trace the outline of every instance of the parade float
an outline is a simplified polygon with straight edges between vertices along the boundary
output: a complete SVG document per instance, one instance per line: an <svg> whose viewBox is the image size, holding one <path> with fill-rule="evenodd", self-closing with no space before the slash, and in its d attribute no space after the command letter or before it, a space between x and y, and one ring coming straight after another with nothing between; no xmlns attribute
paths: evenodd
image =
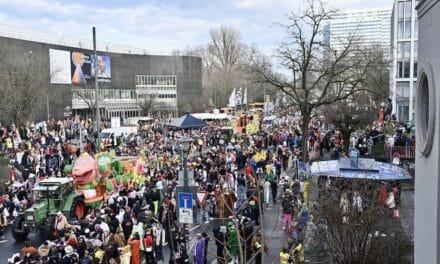
<svg viewBox="0 0 440 264"><path fill-rule="evenodd" d="M129 189L144 182L145 178L143 173L145 164L144 159L140 157L125 159L119 159L108 152L101 152L95 156L95 158L86 153L82 154L75 162L70 174L74 181L74 187L76 191L83 194L85 198L84 202L87 207L96 208L112 194L120 191L124 189Z"/></svg>

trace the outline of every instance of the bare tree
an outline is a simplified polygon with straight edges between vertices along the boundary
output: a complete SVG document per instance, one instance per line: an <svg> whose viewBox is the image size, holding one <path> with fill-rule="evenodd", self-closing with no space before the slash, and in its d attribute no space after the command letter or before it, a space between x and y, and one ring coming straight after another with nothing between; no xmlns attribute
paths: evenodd
<svg viewBox="0 0 440 264"><path fill-rule="evenodd" d="M143 116L150 116L156 105L156 97L153 95L147 95L147 96L142 98L139 100L138 101L138 105L140 108Z"/></svg>
<svg viewBox="0 0 440 264"><path fill-rule="evenodd" d="M17 53L0 51L0 103L4 121L13 121L17 127L34 118L35 118L35 109L42 106L42 102L46 102L47 86L49 82L49 74L41 61L30 52L22 55L22 57L9 55Z"/></svg>
<svg viewBox="0 0 440 264"><path fill-rule="evenodd" d="M341 132L342 137L344 141L344 150L347 154L349 147L351 134L357 130L364 128L371 124L376 119L378 111L376 107L367 103L366 104L359 101L349 100L336 102L331 105L324 106L321 112L325 117L325 121L335 126L336 129Z"/></svg>
<svg viewBox="0 0 440 264"><path fill-rule="evenodd" d="M206 45L193 48L185 53L189 55L194 55L202 57L203 67L203 84L205 93L205 97L210 98L210 104L216 107L222 107L226 105L229 95L233 89L241 86L246 87L247 77L246 65L248 65L248 59L249 49L247 45L242 42L239 32L231 27L222 26L218 29L214 29L210 31L210 40Z"/></svg>
<svg viewBox="0 0 440 264"><path fill-rule="evenodd" d="M369 56L363 56L366 52L357 45L359 39L353 35L348 37L342 44L342 49L335 49L327 41L322 41L324 21L330 18L334 11L326 9L322 2L311 0L305 10L298 13L291 13L287 15L290 24L282 25L286 32L289 39L280 44L275 54L279 59L282 67L290 73L289 77L274 73L271 63L257 63L254 69L258 74L257 82L270 84L278 89L291 99L293 105L299 110L303 118L302 129L302 157L304 161L308 160L307 146L308 136L307 138L309 124L313 112L321 106L330 105L336 102L345 100L363 89L361 83L367 78L367 70L374 64L374 60Z"/></svg>
<svg viewBox="0 0 440 264"><path fill-rule="evenodd" d="M372 67L367 70L366 77L361 84L361 87L367 91L360 91L344 100L336 102L330 105L325 105L320 108L321 112L325 117L327 122L333 125L341 132L344 142L344 150L348 152L351 134L358 129L364 129L370 126L377 119L380 105L386 101L389 95L389 76L385 51L383 47L375 45L371 47L366 56L372 56L375 63Z"/></svg>
<svg viewBox="0 0 440 264"><path fill-rule="evenodd" d="M407 258L411 256L411 243L409 237L405 234L398 218L393 218L390 209L380 202L378 193L380 188L386 187L378 181L362 179L322 178L318 181L319 194L312 208L313 224L308 227L309 239L306 243L309 258L313 261L324 261L330 263L409 263Z"/></svg>
<svg viewBox="0 0 440 264"><path fill-rule="evenodd" d="M74 87L72 90L72 94L87 105L87 109L90 114L92 120L94 120L96 116L96 105L95 88L93 84L86 84L75 89ZM109 89L110 85L105 83L100 83L99 86L100 91L99 96L99 101L102 105L102 101L108 97L105 92L101 92L105 89Z"/></svg>

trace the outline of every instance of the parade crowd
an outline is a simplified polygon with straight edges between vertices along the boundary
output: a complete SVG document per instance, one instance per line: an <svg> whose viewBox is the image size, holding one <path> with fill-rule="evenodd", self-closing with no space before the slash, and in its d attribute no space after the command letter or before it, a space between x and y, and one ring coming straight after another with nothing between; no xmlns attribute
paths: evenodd
<svg viewBox="0 0 440 264"><path fill-rule="evenodd" d="M144 181L110 194L98 209L89 210L83 219L71 219L61 212L57 212L54 228L58 238L36 245L27 240L21 251L10 259L10 263L91 263L186 263L187 258L198 264L207 264L209 259L216 259L218 263L241 263L246 260L261 264L263 256L270 250L262 229L262 218L272 205L279 205L282 210L282 227L287 234L288 239L279 255L279 263L301 263L305 261L305 231L310 214L309 210L310 182L291 169L294 160L301 160L301 132L289 124L273 129L263 130L251 136L223 133L228 121L211 121L207 127L190 130L170 130L165 133L161 125L154 125L133 135L122 135L117 141L96 146L93 139L93 125L91 121L70 119L65 121L33 123L21 127L5 126L0 130L2 158L4 163L12 161L10 178L3 191L0 201L2 234L22 208L28 208L39 201L34 201L30 192L35 183L45 178L64 176L64 167L75 163L79 156L86 152L93 156L100 150L109 151L133 147L148 160L144 170ZM182 147L177 139L189 136L194 139L188 152L188 173L192 174L198 191L207 192L207 197L195 206L195 225L207 225L210 221L214 221L214 228L196 234L194 243L190 246L187 229L177 221L176 188L182 165ZM308 136L310 151L319 158L329 154L333 159L344 155L342 148L343 144L340 133L334 132L320 133L319 120L313 119ZM85 141L81 149L77 139L80 133ZM215 245L216 251L210 253L210 243Z"/></svg>

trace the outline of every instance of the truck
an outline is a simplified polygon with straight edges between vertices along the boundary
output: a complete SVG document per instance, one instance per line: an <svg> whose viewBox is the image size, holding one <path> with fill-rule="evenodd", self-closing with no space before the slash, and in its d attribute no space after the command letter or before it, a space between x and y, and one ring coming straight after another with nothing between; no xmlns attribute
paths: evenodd
<svg viewBox="0 0 440 264"><path fill-rule="evenodd" d="M32 189L32 199L37 202L29 208L22 210L14 220L12 230L12 236L19 241L25 241L29 233L33 233L41 231L45 239L51 240L56 238L55 221L56 213L59 211L63 213L69 222L77 222L81 220L85 217L86 211L83 194L75 192L72 178L65 177L59 178L51 177L38 182Z"/></svg>
<svg viewBox="0 0 440 264"><path fill-rule="evenodd" d="M105 129L100 132L100 138L107 147L112 145L112 142L117 142L117 138L123 135L127 134L128 135L137 134L138 130L137 126L126 126L122 127L110 128Z"/></svg>

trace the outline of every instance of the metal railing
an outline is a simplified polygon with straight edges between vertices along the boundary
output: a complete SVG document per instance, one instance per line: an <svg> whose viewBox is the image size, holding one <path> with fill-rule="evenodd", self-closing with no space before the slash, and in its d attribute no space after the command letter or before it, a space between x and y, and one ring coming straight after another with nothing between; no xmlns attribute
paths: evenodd
<svg viewBox="0 0 440 264"><path fill-rule="evenodd" d="M395 146L389 147L391 146L385 146L385 151L387 155L387 158L391 160L397 152L400 156L400 159L413 160L415 159L415 147L413 146Z"/></svg>

